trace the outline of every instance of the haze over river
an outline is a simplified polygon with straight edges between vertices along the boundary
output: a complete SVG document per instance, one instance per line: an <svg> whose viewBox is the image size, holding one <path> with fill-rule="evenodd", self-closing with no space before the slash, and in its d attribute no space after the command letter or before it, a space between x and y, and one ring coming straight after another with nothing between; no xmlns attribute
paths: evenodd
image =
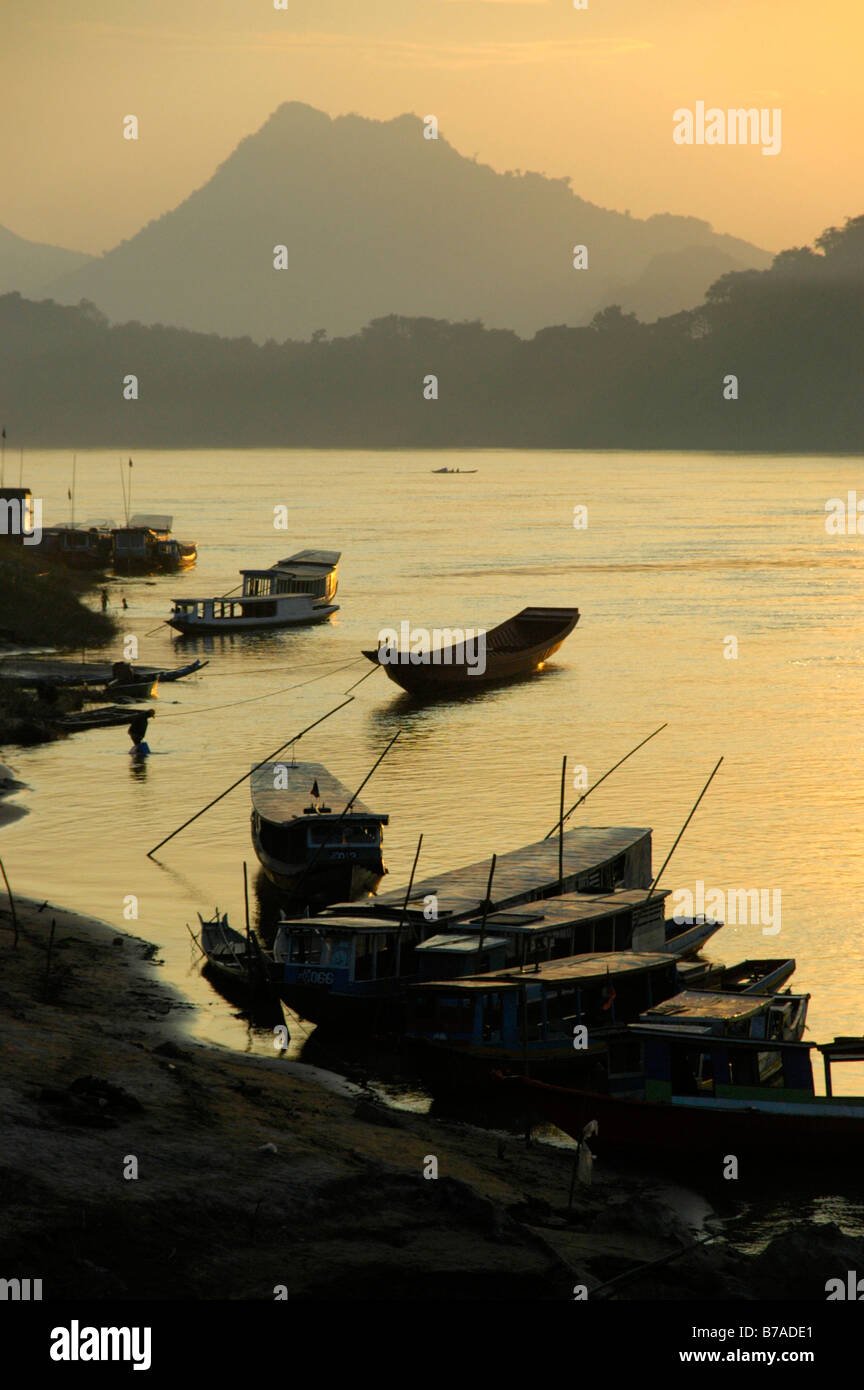
<svg viewBox="0 0 864 1390"><path fill-rule="evenodd" d="M354 702L299 743L296 757L318 761L355 788L397 728L402 735L362 795L389 816L384 887L406 883L418 834L423 833L422 876L540 838L556 821L561 755L595 779L663 720L670 726L592 795L570 824L652 826L658 869L718 756L726 758L663 878L663 887L781 891L781 931L767 935L759 924L727 926L709 944L714 959L795 955L795 988L812 993L807 1038L864 1032L864 768L860 733L864 668L864 536L827 535L825 503L864 483L855 458L605 453L228 451L134 454L132 511L171 512L177 538L199 541L198 566L184 575L110 581L112 612L127 597L124 631L138 636L140 663L174 665L200 655L211 663L199 677L162 688L148 738L153 754L141 775L130 766L126 728L85 732L58 743L6 753L30 788L15 799L31 813L2 830L2 853L15 891L103 918L157 943L166 975L197 1007L189 1025L206 1040L272 1053L272 1035L252 1033L200 975L185 923L218 906L242 926L242 859L258 873L249 835L249 789L243 784L149 860L145 852L237 777L343 698L343 692L371 668L359 655L385 626L491 626L529 604L579 605L582 621L550 665L533 680L458 702L416 707L379 671L356 689ZM241 566L266 566L303 547L341 549L339 611L326 625L281 633L180 640L164 625L172 596L210 596L233 588ZM79 453L75 517L123 516L117 454ZM33 453L25 458L24 481L42 501L45 524L68 519L71 454ZM838 1091L864 1088L854 1068L837 1068ZM588 506L588 529L573 528L575 506ZM274 529L274 507L288 508L289 529ZM138 921L123 918L128 894L138 898ZM478 472L456 476L432 473L444 464Z"/></svg>

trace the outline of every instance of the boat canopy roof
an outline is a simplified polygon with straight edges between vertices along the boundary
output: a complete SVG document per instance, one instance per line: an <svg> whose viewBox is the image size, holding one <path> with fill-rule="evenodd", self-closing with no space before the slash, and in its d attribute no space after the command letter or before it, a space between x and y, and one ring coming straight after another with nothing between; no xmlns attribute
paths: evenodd
<svg viewBox="0 0 864 1390"><path fill-rule="evenodd" d="M537 969L518 970L511 967L476 976L448 981L432 981L412 986L415 991L430 989L474 992L485 989L497 992L502 988L517 988L524 984L586 984L674 967L674 963L668 954L656 953L609 952L584 954L541 963Z"/></svg>
<svg viewBox="0 0 864 1390"><path fill-rule="evenodd" d="M267 762L253 766L250 782L251 796L253 807L263 819L279 824L305 817L309 806L327 807L329 818L338 819L351 799L353 792L328 771L322 764L314 762ZM382 824L389 823L389 816L373 812L361 801L355 800L345 820L359 816L373 819ZM317 801L312 795L312 788L317 783L319 794ZM321 819L320 813L308 813L308 819Z"/></svg>
<svg viewBox="0 0 864 1390"><path fill-rule="evenodd" d="M446 934L435 935L416 947L417 952L440 954L468 954L477 953L480 949L481 938L477 932L468 935ZM506 938L484 935L482 939L482 947L484 951L507 946Z"/></svg>
<svg viewBox="0 0 864 1390"><path fill-rule="evenodd" d="M501 854L497 859L492 888L492 899L499 910L538 897L558 880L558 837L553 837ZM582 826L565 832L563 836L563 870L565 891L573 891L578 877L609 864L647 842L650 851L651 828ZM454 918L480 912L486 896L491 858L486 859L415 882L408 903L408 912L422 916L426 898L435 895L438 918ZM405 900L405 888L391 890L376 897L373 911L400 914ZM345 915L350 911L350 904L339 904L332 909ZM541 910L545 912L551 899L544 897ZM650 873L650 853L644 858ZM493 925L504 924L495 919Z"/></svg>
<svg viewBox="0 0 864 1390"><path fill-rule="evenodd" d="M144 528L159 531L170 531L172 527L173 516L164 514L148 514L134 514L129 521L128 528L119 528L124 529Z"/></svg>
<svg viewBox="0 0 864 1390"><path fill-rule="evenodd" d="M749 1018L763 1011L778 1000L782 1003L793 1002L804 996L782 995L746 995L708 991L687 990L654 1007L640 1016L640 1022L662 1023L667 1019L675 1025L698 1024L703 1021L707 1024L721 1020L732 1020Z"/></svg>
<svg viewBox="0 0 864 1390"><path fill-rule="evenodd" d="M314 931L320 935L335 935L342 936L394 932L394 921L378 918L346 917L329 917L318 914L313 917L281 918L276 929L291 932L307 930Z"/></svg>
<svg viewBox="0 0 864 1390"><path fill-rule="evenodd" d="M529 905L500 910L487 914L486 925L507 931L508 935L528 935L574 924L580 924L613 915L639 906L649 901L648 890L632 889L597 895L580 893L570 893L543 899ZM672 890L661 890L651 894L651 901L664 902ZM464 925L479 929L482 917L468 919Z"/></svg>

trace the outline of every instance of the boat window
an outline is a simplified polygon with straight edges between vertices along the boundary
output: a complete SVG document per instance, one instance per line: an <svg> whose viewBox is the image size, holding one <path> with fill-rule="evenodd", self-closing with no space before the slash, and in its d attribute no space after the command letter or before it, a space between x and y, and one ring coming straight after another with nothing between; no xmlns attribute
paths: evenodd
<svg viewBox="0 0 864 1390"><path fill-rule="evenodd" d="M308 827L308 841L310 845L354 846L377 845L380 839L380 828L377 822L344 822L340 825L332 821L318 821L310 820Z"/></svg>
<svg viewBox="0 0 864 1390"><path fill-rule="evenodd" d="M710 1090L714 1090L710 1056L691 1049L673 1048L671 1075L672 1093L676 1095L694 1095L702 1093L706 1088L702 1083L711 1082Z"/></svg>
<svg viewBox="0 0 864 1390"><path fill-rule="evenodd" d="M483 1025L483 1041L500 1041L501 1036L503 1009L503 1002L500 994L496 993L485 996L483 1003L482 1021Z"/></svg>
<svg viewBox="0 0 864 1390"><path fill-rule="evenodd" d="M389 978L395 974L396 962L395 936L391 933L380 934L377 940L377 953L376 978Z"/></svg>
<svg viewBox="0 0 864 1390"><path fill-rule="evenodd" d="M473 998L439 998L436 1020L436 1032L444 1032L451 1036L469 1036L473 1035L475 1002Z"/></svg>
<svg viewBox="0 0 864 1390"><path fill-rule="evenodd" d="M355 950L355 980L371 980L373 976L373 937L369 933L358 935Z"/></svg>
<svg viewBox="0 0 864 1390"><path fill-rule="evenodd" d="M767 1019L765 1014L760 1014L752 1019L749 1034L752 1039L765 1039L767 1035ZM735 1025L735 1032L730 1028L730 1035L741 1035L741 1029L740 1025Z"/></svg>
<svg viewBox="0 0 864 1390"><path fill-rule="evenodd" d="M244 602L240 604L241 612L241 616L259 618L276 616L277 610L277 606L275 601L263 601L258 600L253 604L247 606ZM233 603L231 607L233 614Z"/></svg>
<svg viewBox="0 0 864 1390"><path fill-rule="evenodd" d="M729 1057L731 1080L733 1085L750 1087L759 1085L760 1080L759 1055L755 1051L743 1049L739 1052L733 1051Z"/></svg>
<svg viewBox="0 0 864 1390"><path fill-rule="evenodd" d="M323 938L318 931L291 932L289 947L289 958L291 962L301 964L317 964L321 963Z"/></svg>
<svg viewBox="0 0 864 1390"><path fill-rule="evenodd" d="M334 968L346 969L350 965L352 942L352 938L348 936L325 936L324 941L324 961Z"/></svg>

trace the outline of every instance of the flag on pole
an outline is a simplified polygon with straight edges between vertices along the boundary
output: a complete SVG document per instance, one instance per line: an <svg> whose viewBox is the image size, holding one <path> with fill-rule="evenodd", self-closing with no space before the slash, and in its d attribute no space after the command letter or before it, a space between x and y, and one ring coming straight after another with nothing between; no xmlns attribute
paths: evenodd
<svg viewBox="0 0 864 1390"><path fill-rule="evenodd" d="M605 1001L601 1008L605 1011L610 1009L616 996L616 992L612 983L609 977L609 973L607 968L607 985L603 992L605 996Z"/></svg>
<svg viewBox="0 0 864 1390"><path fill-rule="evenodd" d="M320 792L318 787L317 778L316 778L311 789L311 796L316 800L320 798Z"/></svg>

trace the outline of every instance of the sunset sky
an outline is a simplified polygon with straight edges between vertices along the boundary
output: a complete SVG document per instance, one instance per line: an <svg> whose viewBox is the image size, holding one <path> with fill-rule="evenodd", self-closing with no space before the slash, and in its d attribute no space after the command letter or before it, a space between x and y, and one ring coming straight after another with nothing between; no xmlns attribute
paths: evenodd
<svg viewBox="0 0 864 1390"><path fill-rule="evenodd" d="M0 73L3 107L1 223L23 237L95 253L109 248L182 200L284 100L304 101L333 115L352 112L383 119L407 112L437 115L442 134L460 151L500 170L520 168L570 176L575 192L594 203L644 216L663 211L692 214L772 250L811 240L823 227L864 211L862 170L864 2L856 0L593 0L583 12L569 0L288 0L284 11L265 0L1 0ZM672 111L703 101L710 106L782 109L782 152L772 159L753 147L679 147L672 142ZM122 139L122 118L137 115L141 131L137 144Z"/></svg>

